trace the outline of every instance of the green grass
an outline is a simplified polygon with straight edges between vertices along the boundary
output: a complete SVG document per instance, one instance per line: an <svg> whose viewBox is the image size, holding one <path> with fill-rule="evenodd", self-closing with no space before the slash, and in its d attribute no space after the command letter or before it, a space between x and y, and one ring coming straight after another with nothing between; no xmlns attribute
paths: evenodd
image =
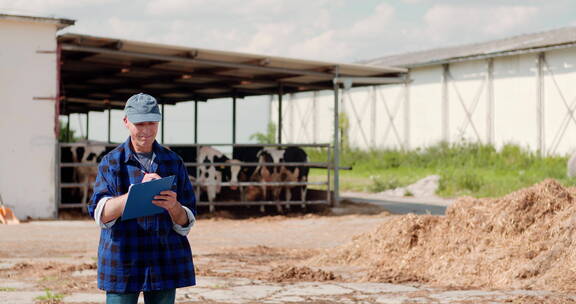
<svg viewBox="0 0 576 304"><path fill-rule="evenodd" d="M54 293L49 289L45 289L45 295L39 296L34 299L37 301L38 303L38 301L42 303L61 303L64 297L64 294Z"/></svg>
<svg viewBox="0 0 576 304"><path fill-rule="evenodd" d="M341 190L378 192L410 184L429 175L436 174L441 177L438 194L445 197L468 195L479 197L489 197L500 196L537 183L547 178L553 178L567 186L576 186L576 180L565 177L567 156L540 157L537 153L531 152L516 145L506 145L498 150L489 145L462 142L458 144L441 143L427 148L410 151L390 150L375 150L371 151L349 150L343 152L341 158L341 166L350 166L354 169L341 171ZM318 181L326 179L326 170L312 169L309 180ZM308 150L310 161L326 161L325 152Z"/></svg>

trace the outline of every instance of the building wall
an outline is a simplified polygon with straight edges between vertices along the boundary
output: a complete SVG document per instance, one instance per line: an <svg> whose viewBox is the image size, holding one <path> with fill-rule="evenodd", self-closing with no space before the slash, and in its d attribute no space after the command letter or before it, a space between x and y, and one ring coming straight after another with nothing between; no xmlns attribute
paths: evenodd
<svg viewBox="0 0 576 304"><path fill-rule="evenodd" d="M510 56L494 59L494 95L495 113L494 118L495 138L495 142L498 147L509 143L527 147L534 151L538 151L538 139L537 106L538 102L537 93L537 55L533 54Z"/></svg>
<svg viewBox="0 0 576 304"><path fill-rule="evenodd" d="M0 20L0 91L0 102L2 117L0 121L0 136L4 146L0 151L0 190L4 203L13 209L19 218L49 218L56 215L55 189L55 148L57 143L54 132L55 100L34 100L33 97L56 97L57 88L56 53L42 54L37 51L56 51L56 25L51 24L6 20Z"/></svg>
<svg viewBox="0 0 576 304"><path fill-rule="evenodd" d="M573 152L576 147L576 114L570 112L576 110L576 48L551 51L546 53L546 63L544 69L544 140L546 148L546 152L551 154L560 153Z"/></svg>
<svg viewBox="0 0 576 304"><path fill-rule="evenodd" d="M539 98L538 54L526 54L493 58L492 77L489 76L489 59L468 61L449 64L446 76L442 64L410 69L410 85L394 85L352 89L344 93L340 109L345 113L350 123L348 134L351 146L363 149L376 148L414 148L430 146L443 140L451 142L478 142L494 144L498 149L509 142L538 152L541 146L545 154L562 155L572 153L576 146L576 113L570 113L576 109L576 48L546 51L542 72L542 86L543 90L540 107ZM297 94L284 104L285 111L283 121L285 142L313 142L307 134L317 134L315 142L332 142L333 118L333 93L328 91L320 94L322 106L318 107L315 114L311 108L313 99L311 93ZM272 110L277 112L277 102L273 101ZM539 122L539 111L543 111L542 122ZM318 131L309 127L318 124ZM277 124L277 118L273 114L272 119Z"/></svg>

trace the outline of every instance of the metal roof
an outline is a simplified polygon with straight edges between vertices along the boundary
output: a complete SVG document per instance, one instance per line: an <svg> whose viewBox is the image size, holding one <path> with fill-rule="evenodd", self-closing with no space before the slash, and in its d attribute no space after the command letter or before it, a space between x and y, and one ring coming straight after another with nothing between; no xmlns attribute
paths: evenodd
<svg viewBox="0 0 576 304"><path fill-rule="evenodd" d="M502 39L479 43L448 47L415 52L386 56L361 62L364 64L405 67L409 68L413 67L434 65L455 62L470 60L519 54L541 52L551 49L571 47L576 46L576 27L567 27L558 29L536 33L520 35Z"/></svg>
<svg viewBox="0 0 576 304"><path fill-rule="evenodd" d="M31 16L20 15L4 14L0 13L0 19L8 20L21 21L35 22L55 24L59 30L64 28L75 24L75 20L60 18L41 17Z"/></svg>
<svg viewBox="0 0 576 304"><path fill-rule="evenodd" d="M122 108L126 99L134 93L146 92L158 98L161 103L171 104L181 101L204 101L215 98L234 97L242 98L248 96L278 94L279 90L286 93L333 89L335 78L350 80L357 79L355 85L366 85L404 82L407 69L308 60L166 45L67 33L58 37L59 47L61 51L60 94L63 102L62 113L81 112L111 108Z"/></svg>

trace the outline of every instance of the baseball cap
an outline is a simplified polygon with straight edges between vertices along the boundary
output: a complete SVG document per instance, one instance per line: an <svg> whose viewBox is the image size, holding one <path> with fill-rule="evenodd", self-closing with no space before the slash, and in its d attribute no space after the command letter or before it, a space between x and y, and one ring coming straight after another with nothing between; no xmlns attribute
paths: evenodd
<svg viewBox="0 0 576 304"><path fill-rule="evenodd" d="M132 96L128 99L124 110L125 114L130 122L134 123L149 122L157 122L161 120L161 115L159 109L158 104L156 100L153 96L143 93L139 93Z"/></svg>

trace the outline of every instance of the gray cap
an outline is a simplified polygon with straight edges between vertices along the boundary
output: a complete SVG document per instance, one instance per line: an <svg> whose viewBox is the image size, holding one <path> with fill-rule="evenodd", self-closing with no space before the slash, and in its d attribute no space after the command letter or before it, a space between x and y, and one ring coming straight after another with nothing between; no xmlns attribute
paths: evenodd
<svg viewBox="0 0 576 304"><path fill-rule="evenodd" d="M157 122L161 120L161 116L158 105L156 99L152 96L144 93L140 93L132 96L128 99L124 110L125 114L130 122L134 123L149 122Z"/></svg>

